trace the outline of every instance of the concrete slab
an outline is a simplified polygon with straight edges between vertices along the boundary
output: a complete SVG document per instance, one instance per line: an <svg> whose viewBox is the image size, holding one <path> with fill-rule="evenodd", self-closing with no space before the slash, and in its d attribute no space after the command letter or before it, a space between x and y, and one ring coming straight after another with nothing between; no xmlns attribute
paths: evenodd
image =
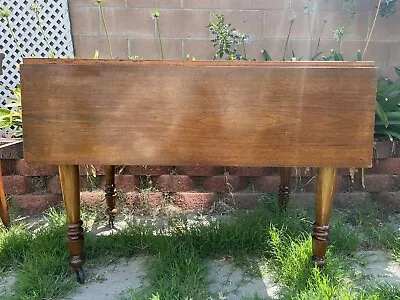
<svg viewBox="0 0 400 300"><path fill-rule="evenodd" d="M369 277L371 283L386 283L392 285L400 285L400 263L392 260L391 261L386 252L379 250L373 251L362 251L357 253L359 264L355 267Z"/></svg>
<svg viewBox="0 0 400 300"><path fill-rule="evenodd" d="M235 266L231 262L224 260L212 260L207 263L208 268L207 277L208 278L210 291L219 299L234 300L238 300L247 297L253 297L257 296L263 299L272 299L277 296L278 288L273 282L271 274L260 270L260 277L256 277L248 275L241 269Z"/></svg>
<svg viewBox="0 0 400 300"><path fill-rule="evenodd" d="M64 299L75 300L99 300L118 299L129 294L129 289L140 290L148 285L145 278L147 257L138 257L125 260L121 260L114 264L96 269L87 271L87 281L84 285L80 286L74 295Z"/></svg>

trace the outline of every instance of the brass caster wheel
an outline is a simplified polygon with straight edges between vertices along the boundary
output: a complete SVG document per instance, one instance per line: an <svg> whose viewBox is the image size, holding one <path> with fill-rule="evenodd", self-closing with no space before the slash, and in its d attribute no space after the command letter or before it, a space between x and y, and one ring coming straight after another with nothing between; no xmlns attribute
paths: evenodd
<svg viewBox="0 0 400 300"><path fill-rule="evenodd" d="M85 281L85 274L82 268L79 268L75 269L75 271L78 283L83 284Z"/></svg>
<svg viewBox="0 0 400 300"><path fill-rule="evenodd" d="M116 228L114 226L114 218L116 218L112 215L110 215L109 218L108 223L110 228L112 229Z"/></svg>

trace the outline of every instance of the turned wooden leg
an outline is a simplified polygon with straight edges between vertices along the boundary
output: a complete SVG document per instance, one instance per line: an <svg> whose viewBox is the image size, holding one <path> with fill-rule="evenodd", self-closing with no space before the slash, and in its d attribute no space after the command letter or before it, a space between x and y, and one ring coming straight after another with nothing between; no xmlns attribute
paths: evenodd
<svg viewBox="0 0 400 300"><path fill-rule="evenodd" d="M106 179L105 190L105 196L107 203L107 211L109 218L109 224L111 228L114 228L114 221L115 217L118 212L116 206L115 180L115 166L111 165L107 165L106 167L105 165L105 175Z"/></svg>
<svg viewBox="0 0 400 300"><path fill-rule="evenodd" d="M8 211L8 208L5 195L3 181L2 173L1 160L0 161L0 206L0 215L3 223L6 228L9 229L11 225L10 219Z"/></svg>
<svg viewBox="0 0 400 300"><path fill-rule="evenodd" d="M80 218L80 199L79 176L79 167L76 165L60 165L59 170L60 178L67 218L68 232L68 247L71 254L70 265L76 272L78 282L84 283L85 279L85 275L82 269L82 266L85 261L83 253L84 239L82 225L83 224Z"/></svg>
<svg viewBox="0 0 400 300"><path fill-rule="evenodd" d="M279 205L281 209L285 210L289 201L290 191L291 167L283 167L281 168L280 169L280 183L279 187L278 196Z"/></svg>
<svg viewBox="0 0 400 300"><path fill-rule="evenodd" d="M328 244L329 222L331 214L336 182L336 168L328 167L323 167L318 169L318 180L316 200L316 220L313 226L312 243L313 241L313 254L312 258L318 267L323 267L325 264L325 260L324 256L326 252Z"/></svg>

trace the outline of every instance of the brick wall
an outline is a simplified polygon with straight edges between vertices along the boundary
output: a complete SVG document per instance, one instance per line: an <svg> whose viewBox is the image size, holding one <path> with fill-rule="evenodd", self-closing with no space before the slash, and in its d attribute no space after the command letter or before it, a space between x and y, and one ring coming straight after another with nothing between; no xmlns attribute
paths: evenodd
<svg viewBox="0 0 400 300"><path fill-rule="evenodd" d="M210 206L219 200L223 199L229 203L241 207L256 207L261 196L271 192L276 194L279 183L278 168L216 167L196 167L126 166L117 168L116 183L117 189L123 200L124 207L128 209L141 207L146 203L151 206L158 206L166 201L176 207L183 209L197 209ZM23 160L2 160L5 193L18 203L24 213L35 213L43 211L47 207L61 202L61 188L56 166L41 166L29 165ZM365 188L362 187L360 172L356 173L355 183L351 181L348 169L340 169L337 184L336 202L348 206L353 203L364 204L368 201L383 201L386 207L400 211L400 179L398 175L400 168L400 143L395 157L377 160L371 169L366 169L365 182ZM298 192L293 198L293 202L300 204L314 204L316 184L316 168L293 169L292 190ZM82 200L90 203L104 201L104 167L96 166L97 176L92 182L88 181L87 170L82 166L80 167Z"/></svg>
<svg viewBox="0 0 400 300"><path fill-rule="evenodd" d="M160 24L166 59L185 59L187 54L200 59L211 59L214 53L206 25L210 22L212 13L221 13L239 30L252 35L253 43L247 46L248 57L262 60L260 49L267 49L275 60L281 60L291 17L296 16L288 51L294 50L297 57L307 57L309 44L307 18L302 12L305 0L150 0L105 0L105 15L115 58L126 58L130 55L137 55L147 59L159 59L158 44L154 37L154 24L149 12L151 8L161 8ZM279 181L277 170L272 168L240 168L230 167L226 169L217 167L141 167L127 166L117 177L117 187L123 195L127 205L140 205L142 193L150 181L153 188L147 195L150 205L157 205L166 198L175 205L185 209L191 209L209 206L217 200L224 198L243 207L253 206L261 196L268 192L276 192ZM29 166L23 160L17 161L3 161L5 192L14 198L26 213L40 212L47 206L61 202L61 192L56 166ZM356 202L378 199L400 210L399 191L400 149L397 149L398 157L378 161L373 168L366 171L364 190L358 173L355 184L351 182L347 169L341 170L337 185L337 201L346 205ZM108 57L107 42L104 35L98 10L91 0L69 0L73 40L77 57L90 58L98 48L101 57ZM379 17L367 54L366 59L378 61L380 74L393 75L393 66L400 65L400 14L385 18ZM345 58L352 60L357 50L363 48L374 17L376 0L356 0L356 14L342 47ZM327 54L335 45L331 30L348 22L348 13L343 9L342 0L321 0L319 11L314 15L317 31L326 19L326 24L319 49ZM313 202L316 181L314 169L302 169L292 179L296 191L303 191L295 197L295 202ZM98 166L98 176L94 183L88 184L85 170L81 170L82 199L88 201L99 201L103 196L104 173ZM92 193L89 188L99 189ZM318 43L314 39L313 48Z"/></svg>
<svg viewBox="0 0 400 300"><path fill-rule="evenodd" d="M148 59L156 59L160 57L158 44L155 38L154 23L150 15L150 9L155 8L161 9L160 25L166 59L185 59L188 54L199 59L211 59L214 52L206 26L212 19L212 13L224 14L227 22L231 23L239 30L252 36L253 42L247 46L248 57L262 60L260 49L267 49L275 61L282 58L291 18L295 17L288 49L289 56L294 50L297 57L307 58L309 51L307 16L303 12L305 0L140 0L105 0L104 12L115 57L122 58L135 55ZM349 17L349 13L344 9L342 0L320 0L319 10L312 16L315 27L314 36L318 37L322 24L326 21L319 49L327 55L336 44L331 31L341 25L345 25L349 32L342 45L342 51L348 60L354 60L357 49L363 49L375 15L376 0L356 0L356 13L352 21ZM92 0L69 0L72 31L76 57L90 58L96 49L100 50L101 57L108 57L107 44L98 9ZM398 14L383 18L379 15L365 59L376 61L379 67L379 74L394 76L393 66L400 65L400 4L398 3ZM317 43L317 37L313 42L314 50Z"/></svg>

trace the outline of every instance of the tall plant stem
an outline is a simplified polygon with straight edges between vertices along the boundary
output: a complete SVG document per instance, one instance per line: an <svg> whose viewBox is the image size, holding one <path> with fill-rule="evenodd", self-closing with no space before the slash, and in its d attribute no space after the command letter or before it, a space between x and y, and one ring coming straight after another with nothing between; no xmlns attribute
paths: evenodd
<svg viewBox="0 0 400 300"><path fill-rule="evenodd" d="M362 56L364 60L365 54L367 49L373 32L377 18L380 8L382 0L379 0L375 16L371 29L370 33L367 40L365 47L363 51L363 55Z"/></svg>
<svg viewBox="0 0 400 300"><path fill-rule="evenodd" d="M6 17L7 23L8 28L9 28L13 38L15 44L17 48L20 53L22 58L24 58L24 55L19 45L13 29L13 28L9 19L9 17Z"/></svg>
<svg viewBox="0 0 400 300"><path fill-rule="evenodd" d="M312 47L312 35L311 20L311 16L309 13L308 17L308 21L309 37L309 45L310 49L309 50L309 55L311 61L312 58L312 52L313 54Z"/></svg>
<svg viewBox="0 0 400 300"><path fill-rule="evenodd" d="M160 46L160 49L161 59L164 60L164 56L162 42L161 35L159 27L159 24L158 17L154 17L155 19L156 29L159 42Z"/></svg>
<svg viewBox="0 0 400 300"><path fill-rule="evenodd" d="M35 14L37 22L38 25L47 44L51 57L54 57L55 55L54 51L52 49L49 41L47 36L44 31L43 27L40 21L39 14L37 10L35 10Z"/></svg>
<svg viewBox="0 0 400 300"><path fill-rule="evenodd" d="M287 51L288 43L290 36L292 28L294 21L294 20L293 18L290 22L290 25L286 41L283 55L282 61L285 61L285 56Z"/></svg>
<svg viewBox="0 0 400 300"><path fill-rule="evenodd" d="M247 60L246 48L244 40L242 40L242 44L244 53L244 58Z"/></svg>
<svg viewBox="0 0 400 300"><path fill-rule="evenodd" d="M322 35L324 28L324 27L327 22L325 19L324 22L321 28L320 34L319 36L316 50L315 55L319 54L318 53L319 48L321 40Z"/></svg>
<svg viewBox="0 0 400 300"><path fill-rule="evenodd" d="M101 2L99 5L99 8L103 25L107 40L108 44L109 52L111 60L112 58L113 60L113 56L111 44L109 37L107 28L104 15L103 9L103 5Z"/></svg>

